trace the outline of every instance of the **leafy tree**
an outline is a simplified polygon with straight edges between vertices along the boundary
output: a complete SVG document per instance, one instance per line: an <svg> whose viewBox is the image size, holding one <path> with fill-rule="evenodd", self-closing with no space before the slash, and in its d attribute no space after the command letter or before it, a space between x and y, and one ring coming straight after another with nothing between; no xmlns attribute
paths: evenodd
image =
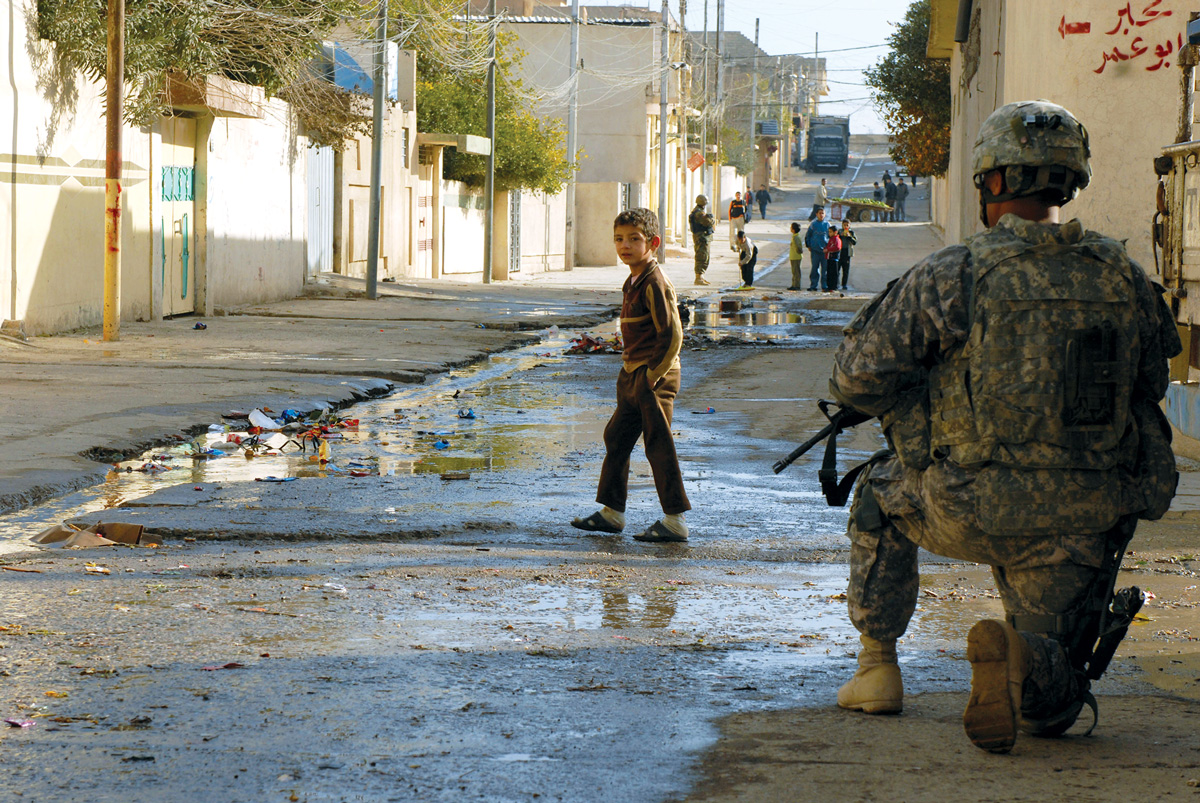
<svg viewBox="0 0 1200 803"><path fill-rule="evenodd" d="M926 52L929 30L930 0L917 0L908 9L904 19L889 38L892 50L874 66L865 71L866 83L874 89L875 100L894 142L889 152L895 163L906 166L912 174L940 176L946 172L949 160L951 109L950 68L948 60L927 58Z"/></svg>
<svg viewBox="0 0 1200 803"><path fill-rule="evenodd" d="M363 7L355 0L248 0L128 0L126 7L125 79L127 88L124 117L133 124L147 125L168 111L163 94L168 72L194 79L216 74L263 88L270 95L282 95L293 105L306 127L320 138L340 143L351 129L362 124L362 116L351 109L352 99L316 76L311 67L321 51L321 42L341 21L360 17ZM79 72L94 80L103 80L106 70L106 0L37 0L35 24L39 37L53 42L54 73L62 81Z"/></svg>
<svg viewBox="0 0 1200 803"><path fill-rule="evenodd" d="M514 45L515 35L501 33L497 38L495 187L499 190L526 188L554 194L560 191L574 168L567 158L564 147L565 129L561 121L537 116L534 100L528 96L516 74L523 54ZM486 31L465 29L460 33L462 44L428 41L432 32L422 25L414 35L427 40L417 44L418 58L417 111L419 129L423 131L486 135L486 58L481 59L474 49L486 44ZM445 177L474 187L484 187L486 176L486 157L449 150L445 153ZM451 59L446 47L462 48L459 65ZM442 53L442 58L426 58L425 53Z"/></svg>

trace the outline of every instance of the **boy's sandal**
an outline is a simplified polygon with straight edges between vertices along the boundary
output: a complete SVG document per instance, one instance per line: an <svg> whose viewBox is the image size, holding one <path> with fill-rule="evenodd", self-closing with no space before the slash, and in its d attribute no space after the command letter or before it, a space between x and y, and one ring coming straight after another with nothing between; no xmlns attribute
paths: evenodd
<svg viewBox="0 0 1200 803"><path fill-rule="evenodd" d="M632 536L635 540L654 543L675 542L687 542L687 536L678 534L669 529L660 519L653 524L645 532Z"/></svg>
<svg viewBox="0 0 1200 803"><path fill-rule="evenodd" d="M575 528L586 531L610 533L620 533L623 528L614 526L597 511L584 518L576 518L572 519L571 524Z"/></svg>

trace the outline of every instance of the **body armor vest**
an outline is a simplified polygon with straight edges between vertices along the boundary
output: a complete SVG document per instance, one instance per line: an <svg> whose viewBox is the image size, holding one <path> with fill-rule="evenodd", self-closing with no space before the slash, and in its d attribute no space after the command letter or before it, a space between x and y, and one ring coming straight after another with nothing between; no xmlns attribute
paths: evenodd
<svg viewBox="0 0 1200 803"><path fill-rule="evenodd" d="M968 341L930 372L931 449L934 456L948 457L964 467L992 462L1015 469L1113 469L1120 461L1122 440L1130 426L1130 401L1140 353L1132 266L1121 243L1088 231L1074 243L1031 243L1006 227L997 227L967 240L973 264Z"/></svg>

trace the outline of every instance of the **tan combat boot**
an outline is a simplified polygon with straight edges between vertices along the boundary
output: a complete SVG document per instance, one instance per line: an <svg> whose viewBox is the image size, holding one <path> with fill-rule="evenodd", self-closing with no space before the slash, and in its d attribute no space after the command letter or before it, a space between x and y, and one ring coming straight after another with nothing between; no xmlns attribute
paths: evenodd
<svg viewBox="0 0 1200 803"><path fill-rule="evenodd" d="M854 676L839 689L837 700L839 707L871 714L892 714L902 712L903 687L900 669L898 665L895 640L879 641L862 634L860 638L863 647L858 654L859 667Z"/></svg>
<svg viewBox="0 0 1200 803"><path fill-rule="evenodd" d="M1031 652L1024 640L1008 623L996 620L982 620L974 625L968 635L967 656L972 665L972 680L971 693L963 717L966 734L976 747L996 753L1008 753L1016 741L1022 698L1022 684L1030 672Z"/></svg>

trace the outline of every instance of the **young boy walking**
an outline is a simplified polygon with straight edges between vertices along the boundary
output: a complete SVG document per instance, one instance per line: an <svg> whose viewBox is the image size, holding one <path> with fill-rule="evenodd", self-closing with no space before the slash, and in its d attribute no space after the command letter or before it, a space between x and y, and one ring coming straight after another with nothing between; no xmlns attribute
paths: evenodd
<svg viewBox="0 0 1200 803"><path fill-rule="evenodd" d="M673 402L680 388L680 354L682 330L674 288L653 257L660 242L658 217L649 209L639 208L621 212L614 221L614 241L619 259L631 270L624 284L620 324L624 344L623 361L616 388L616 408L604 431L606 454L601 471L596 501L604 507L584 518L574 518L570 524L581 530L617 534L624 529L630 455L640 436L643 440L664 516L634 539L647 542L686 542L689 533L683 515L691 507L686 495L671 430Z"/></svg>

